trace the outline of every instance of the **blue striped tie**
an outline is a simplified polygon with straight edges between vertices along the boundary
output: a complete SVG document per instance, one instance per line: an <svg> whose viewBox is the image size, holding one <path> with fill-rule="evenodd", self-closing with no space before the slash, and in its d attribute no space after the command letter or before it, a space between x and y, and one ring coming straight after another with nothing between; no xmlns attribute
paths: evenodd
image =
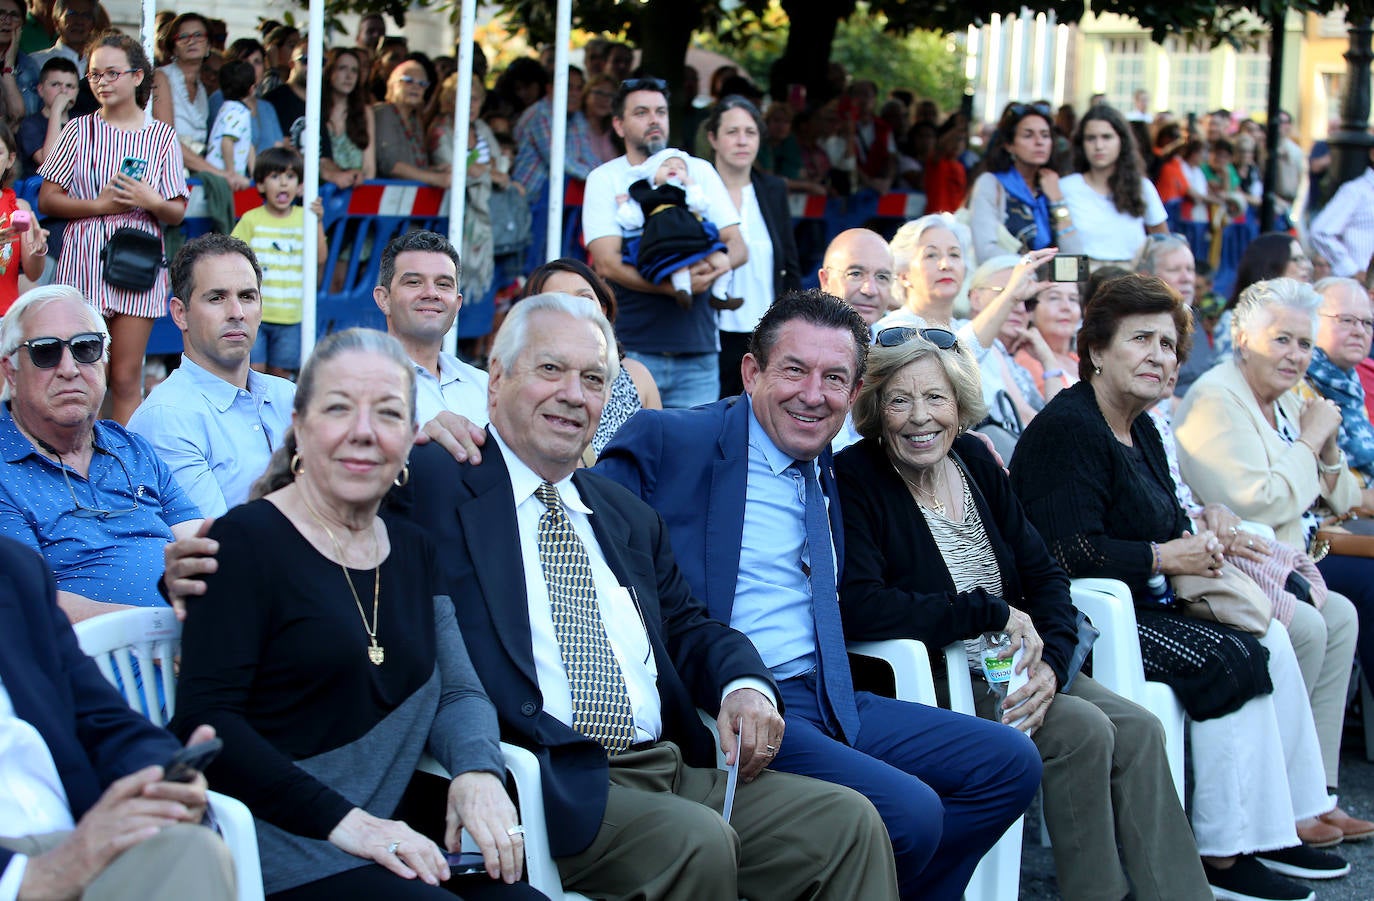
<svg viewBox="0 0 1374 901"><path fill-rule="evenodd" d="M805 483L806 532L813 617L820 660L819 675L824 696L846 740L852 745L857 737L859 722L837 596L837 583L833 557L833 548L825 499L818 481L814 461L795 461L794 466L803 476Z"/></svg>

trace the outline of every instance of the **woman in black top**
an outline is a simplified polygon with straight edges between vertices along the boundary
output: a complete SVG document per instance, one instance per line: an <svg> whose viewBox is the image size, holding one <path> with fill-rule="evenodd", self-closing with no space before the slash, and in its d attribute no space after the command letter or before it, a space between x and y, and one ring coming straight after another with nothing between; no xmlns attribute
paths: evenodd
<svg viewBox="0 0 1374 901"><path fill-rule="evenodd" d="M1030 732L1044 763L1045 820L1052 839L1060 892L1069 901L1112 896L1175 901L1211 898L1179 798L1173 791L1162 729L1155 716L1101 686L1078 670L1076 617L1067 578L1017 504L1005 472L977 438L961 434L985 415L976 360L959 344L942 351L914 328L880 331L854 410L855 427L866 437L834 458L846 536L841 604L846 636L853 639L917 638L933 650L963 639L973 657L982 658L982 632L1007 631L1022 649L1028 684L1010 693L1000 708L979 675L972 680L979 713ZM947 341L953 334L928 328L923 333Z"/></svg>
<svg viewBox="0 0 1374 901"><path fill-rule="evenodd" d="M1139 415L1158 400L1188 349L1192 321L1179 295L1157 278L1131 275L1106 282L1088 302L1079 336L1081 382L1060 392L1024 430L1012 462L1011 479L1027 515L1069 576L1122 579L1134 592L1145 677L1170 684L1189 714L1194 780L1191 823L1209 882L1232 897L1303 900L1311 890L1278 875L1259 860L1325 879L1349 870L1337 856L1300 846L1294 822L1331 810L1310 706L1290 641L1281 623L1272 623L1263 638L1181 615L1175 607L1153 600L1147 583L1155 575L1219 575L1227 552L1243 551L1244 533L1231 528L1235 515L1214 509L1197 535L1175 497L1163 446L1151 418Z"/></svg>
<svg viewBox="0 0 1374 901"><path fill-rule="evenodd" d="M460 825L483 849L488 874L511 884L521 876L523 846L515 810L505 792L496 718L466 655L449 598L437 595L434 550L413 525L378 519L377 510L392 482L408 478L404 463L415 434L413 369L397 341L378 332L358 329L333 334L319 345L300 376L291 430L254 492L262 496L219 518L209 535L220 543L217 572L206 578L206 593L188 602L175 732L202 722L214 725L226 748L208 772L218 785L244 801L255 814L266 892L275 899L452 898L439 884L451 877L443 848L393 817L422 751L430 751L454 776L448 792L445 845L458 851ZM523 884L509 885L478 877L464 896L543 897Z"/></svg>

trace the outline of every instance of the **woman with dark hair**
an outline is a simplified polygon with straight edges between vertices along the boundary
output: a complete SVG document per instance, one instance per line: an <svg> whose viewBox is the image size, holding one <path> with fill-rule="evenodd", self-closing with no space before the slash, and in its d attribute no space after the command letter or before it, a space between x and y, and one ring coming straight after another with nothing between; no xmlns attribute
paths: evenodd
<svg viewBox="0 0 1374 901"><path fill-rule="evenodd" d="M1062 179L1060 186L1072 220L1081 234L1083 252L1090 257L1094 268L1107 263L1128 266L1136 259L1148 233L1168 233L1167 216L1154 185L1142 173L1142 164L1132 131L1122 115L1113 108L1104 104L1091 108L1084 114L1072 136L1075 173Z"/></svg>
<svg viewBox="0 0 1374 901"><path fill-rule="evenodd" d="M238 60L249 63L253 68L255 75L253 90L241 100L249 109L252 115L252 139L255 149L259 152L274 146L284 146L284 137L276 110L272 103L257 95L265 70L266 51L260 42L251 38L240 38L229 44L225 61ZM214 91L209 98L209 120L213 122L224 99L221 91Z"/></svg>
<svg viewBox="0 0 1374 901"><path fill-rule="evenodd" d="M165 267L158 269L153 286L144 292L131 290L106 283L100 254L118 228L133 227L161 238L163 225L179 225L184 219L188 194L181 148L173 127L162 121L146 119L145 111L152 88L154 71L138 40L110 31L94 41L86 75L101 107L94 113L69 120L57 145L38 171L44 180L39 195L39 209L45 214L68 220L63 252L58 260L55 281L77 288L105 317L112 337L108 379L113 418L125 424L142 399L144 353L154 320L166 315L170 284Z"/></svg>
<svg viewBox="0 0 1374 901"><path fill-rule="evenodd" d="M1312 283L1313 265L1297 239L1285 232L1271 232L1259 236L1247 246L1237 267L1235 283L1225 307L1214 328L1214 343L1217 359L1229 358L1233 349L1232 313L1244 291L1255 283L1276 278L1288 278L1307 283Z"/></svg>
<svg viewBox="0 0 1374 901"><path fill-rule="evenodd" d="M611 386L598 427L588 448L584 451L583 460L586 465L591 465L619 428L639 409L662 409L662 404L657 387L649 370L641 362L627 357L619 345L617 351L620 362L619 373ZM582 261L565 257L545 263L530 272L521 297L528 297L543 293L563 293L595 300L608 320L614 325L617 309L614 293L606 281Z"/></svg>
<svg viewBox="0 0 1374 901"><path fill-rule="evenodd" d="M1082 253L1082 239L1075 227L1061 189L1059 176L1052 166L1054 139L1051 109L1047 104L1012 103L1005 109L984 162L984 171L975 179L967 202L971 210L972 250L978 262L1008 252L1016 253L1056 246L1064 253Z"/></svg>
<svg viewBox="0 0 1374 901"><path fill-rule="evenodd" d="M249 187L250 179L230 166L218 168L205 158L210 127L208 93L201 81L201 73L209 52L209 28L207 20L196 13L183 13L169 22L160 46L169 63L155 70L152 81L153 93L153 117L174 127L181 145L185 166L191 173L211 173L224 178L234 191Z"/></svg>
<svg viewBox="0 0 1374 901"><path fill-rule="evenodd" d="M376 177L376 167L373 114L367 88L362 78L361 59L355 50L339 46L328 51L322 79L325 86L325 97L321 114L321 123L328 133L332 170L321 160L322 174L339 188L349 188Z"/></svg>
<svg viewBox="0 0 1374 901"><path fill-rule="evenodd" d="M786 184L781 178L759 172L754 166L764 132L763 118L755 105L743 96L730 95L716 103L706 121L706 135L714 152L715 166L740 216L740 231L749 252L748 262L733 271L732 295L745 300L738 309L718 311L721 349L719 363L722 398L743 393L740 366L753 329L776 297L801 287L800 265L788 207Z"/></svg>
<svg viewBox="0 0 1374 901"><path fill-rule="evenodd" d="M1335 804L1326 791L1320 746L1305 685L1285 626L1273 620L1262 637L1187 615L1171 597L1159 598L1158 575L1186 598L1199 597L1214 583L1250 597L1261 590L1225 558L1255 554L1237 516L1222 505L1208 505L1199 522L1191 522L1178 502L1161 438L1146 410L1160 399L1191 343L1191 318L1178 295L1157 278L1129 275L1105 283L1087 304L1079 340L1081 382L1058 393L1024 430L1011 465L1011 480L1028 517L1070 578L1099 577L1124 581L1133 593L1145 678L1169 684L1188 713L1192 754L1192 826L1206 874L1219 898L1308 899L1311 892L1264 865L1321 879L1345 874L1349 867L1337 856L1301 845L1296 821L1332 812Z"/></svg>

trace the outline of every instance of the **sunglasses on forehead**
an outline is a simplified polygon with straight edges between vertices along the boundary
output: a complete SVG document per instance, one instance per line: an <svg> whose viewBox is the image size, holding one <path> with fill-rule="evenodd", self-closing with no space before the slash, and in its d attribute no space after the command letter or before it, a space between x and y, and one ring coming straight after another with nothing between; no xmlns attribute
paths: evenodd
<svg viewBox="0 0 1374 901"><path fill-rule="evenodd" d="M621 91L627 94L639 91L665 92L668 88L666 81L658 78L648 77L626 79L620 84Z"/></svg>
<svg viewBox="0 0 1374 901"><path fill-rule="evenodd" d="M92 364L98 362L103 356L106 338L97 332L78 334L69 339L62 339L54 337L40 337L23 342L18 346L27 349L32 363L38 369L51 369L59 365L63 355L64 348L70 348L74 360L80 364Z"/></svg>
<svg viewBox="0 0 1374 901"><path fill-rule="evenodd" d="M904 326L897 326L883 329L877 333L875 341L879 347L897 347L916 337L922 338L942 350L951 350L960 351L955 333L944 328L923 328Z"/></svg>

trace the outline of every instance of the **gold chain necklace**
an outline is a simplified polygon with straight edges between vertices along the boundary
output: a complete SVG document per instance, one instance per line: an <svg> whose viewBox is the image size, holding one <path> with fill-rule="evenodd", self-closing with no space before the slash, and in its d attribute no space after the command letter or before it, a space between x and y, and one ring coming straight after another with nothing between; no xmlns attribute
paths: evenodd
<svg viewBox="0 0 1374 901"><path fill-rule="evenodd" d="M918 504L925 497L929 498L928 506L935 512L942 516L947 516L947 507L938 497L937 491L926 491L909 479L894 465L899 476L910 489L917 494ZM937 482L942 482L941 476L943 472L943 460L940 464L941 468L936 475Z"/></svg>
<svg viewBox="0 0 1374 901"><path fill-rule="evenodd" d="M303 504L314 520L324 531L331 541L339 558L339 564L354 600L364 628L369 637L370 645L367 650L368 658L373 665L380 666L384 660L384 647L377 643L377 633L380 587L380 558L377 563L374 576L374 589L372 622L370 627L360 598L347 567L344 562L345 557L340 542L306 498L304 491L297 486ZM380 557L379 545L374 524L373 532L374 557Z"/></svg>

